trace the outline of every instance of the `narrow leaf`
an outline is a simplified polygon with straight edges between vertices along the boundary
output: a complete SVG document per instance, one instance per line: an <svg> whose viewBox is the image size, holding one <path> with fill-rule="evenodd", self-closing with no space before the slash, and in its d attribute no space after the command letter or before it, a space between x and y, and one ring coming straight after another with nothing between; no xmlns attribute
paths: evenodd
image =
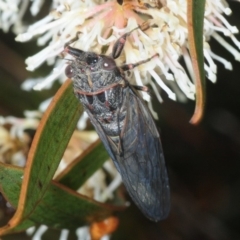
<svg viewBox="0 0 240 240"><path fill-rule="evenodd" d="M11 204L13 208L17 208L18 202L22 180L23 174L23 170L19 171L18 170L20 169L14 166L2 163L0 163L0 191L7 200ZM35 223L28 219L23 221L15 228L13 232L18 232L23 231L30 227L35 225ZM0 237L2 235L1 231L0 233Z"/></svg>
<svg viewBox="0 0 240 240"><path fill-rule="evenodd" d="M189 49L192 61L194 73L195 73L196 98L196 104L194 114L190 121L193 124L197 124L201 119L203 115L204 110L205 98L205 81L204 66L203 43L203 24L204 18L205 0L187 0L188 6L187 13L188 11L188 21Z"/></svg>
<svg viewBox="0 0 240 240"><path fill-rule="evenodd" d="M44 196L35 208L33 212L28 217L28 219L24 219L17 227L12 228L10 232L15 232L20 230L24 230L29 227L36 224L44 224L50 227L62 229L64 228L71 229L75 229L94 221L100 221L111 215L113 211L123 210L123 207L117 207L99 203L89 198L79 194L72 190L64 186L53 181L52 180ZM15 209L18 204L18 200L23 176L24 172L22 168L0 163L0 189L2 193ZM0 235L5 234L6 233L0 233Z"/></svg>
<svg viewBox="0 0 240 240"><path fill-rule="evenodd" d="M42 119L36 133L29 153L27 163L24 174L23 182L21 190L19 202L16 213L6 226L0 229L0 236L3 231L7 231L14 227L23 219L27 218L34 210L41 200L57 168L68 143L71 136L74 130L82 110L81 106L78 102L73 93L71 81L67 80L61 87L53 99Z"/></svg>

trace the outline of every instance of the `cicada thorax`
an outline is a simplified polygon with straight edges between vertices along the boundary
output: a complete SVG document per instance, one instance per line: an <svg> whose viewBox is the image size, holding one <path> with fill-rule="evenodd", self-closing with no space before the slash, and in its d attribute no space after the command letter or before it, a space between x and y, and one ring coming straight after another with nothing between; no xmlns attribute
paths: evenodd
<svg viewBox="0 0 240 240"><path fill-rule="evenodd" d="M77 97L88 111L96 118L106 134L109 136L119 136L122 130L126 113L126 111L124 108L126 99L125 99L127 87L122 87L122 85L116 85L109 88L115 81L111 81L111 73L105 73L101 73L91 74L91 81L90 83L87 75L82 76L81 78L77 78L73 79L74 91Z"/></svg>

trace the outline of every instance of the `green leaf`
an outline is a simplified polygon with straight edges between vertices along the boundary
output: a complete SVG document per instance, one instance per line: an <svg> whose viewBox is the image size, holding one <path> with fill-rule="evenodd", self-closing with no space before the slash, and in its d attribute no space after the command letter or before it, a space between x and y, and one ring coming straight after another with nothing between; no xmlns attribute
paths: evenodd
<svg viewBox="0 0 240 240"><path fill-rule="evenodd" d="M76 125L82 111L82 108L73 93L71 80L67 80L62 86L54 97L50 105L44 115L41 121L34 138L28 157L23 180L18 207L14 216L4 228L0 229L0 233L7 231L14 227L24 219L26 219L32 213L43 197L56 170Z"/></svg>
<svg viewBox="0 0 240 240"><path fill-rule="evenodd" d="M0 191L3 195L14 208L16 209L18 202L23 175L23 170L20 170L14 166L1 163L0 164ZM28 220L24 220L22 223L15 228L14 232L23 231L30 227L35 225L34 221Z"/></svg>
<svg viewBox="0 0 240 240"><path fill-rule="evenodd" d="M188 0L188 28L189 38L189 49L192 60L193 68L195 75L196 97L196 105L194 114L190 121L191 123L195 124L199 122L203 116L205 100L206 91L205 90L205 79L204 66L203 43L203 28L204 18L205 4L205 0Z"/></svg>
<svg viewBox="0 0 240 240"><path fill-rule="evenodd" d="M82 110L78 101L74 95L71 82L67 85L63 85L53 99L52 102L40 123L35 136L30 150L25 173L24 172L23 186L20 197L20 202L25 205L23 212L24 217L31 213L43 196L59 164L78 121Z"/></svg>
<svg viewBox="0 0 240 240"><path fill-rule="evenodd" d="M24 219L19 225L10 231L14 232L25 229L35 224L44 224L50 227L62 229L65 228L72 230L84 225L93 221L99 221L109 216L114 211L124 209L121 207L115 207L97 202L89 198L79 194L72 190L52 180L44 196L36 206L33 212L28 215L28 219ZM23 169L15 166L0 163L0 189L2 193L15 209L18 204L18 200L20 192L20 188L22 183L22 177L24 173Z"/></svg>
<svg viewBox="0 0 240 240"><path fill-rule="evenodd" d="M109 156L100 140L98 140L90 146L65 169L56 179L56 181L57 181L66 186L67 186L72 189L76 190L83 185L86 181L96 170L100 168L107 159L109 159Z"/></svg>

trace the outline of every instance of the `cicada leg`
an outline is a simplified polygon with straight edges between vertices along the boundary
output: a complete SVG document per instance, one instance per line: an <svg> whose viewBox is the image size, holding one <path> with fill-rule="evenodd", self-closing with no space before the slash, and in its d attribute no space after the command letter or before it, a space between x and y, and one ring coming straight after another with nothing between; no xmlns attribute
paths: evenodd
<svg viewBox="0 0 240 240"><path fill-rule="evenodd" d="M119 67L121 69L124 71L132 70L134 68L140 65L148 62L154 58L159 56L159 54L154 54L153 56L144 60L137 62L138 63L125 64Z"/></svg>
<svg viewBox="0 0 240 240"><path fill-rule="evenodd" d="M149 88L147 86L133 85L131 83L131 86L135 89L139 91L148 92L149 92Z"/></svg>
<svg viewBox="0 0 240 240"><path fill-rule="evenodd" d="M112 57L115 59L119 57L124 47L127 37L134 31L138 29L141 29L143 31L147 30L150 26L148 23L149 22L144 22L142 25L135 28L121 36L116 42L113 47L112 53Z"/></svg>
<svg viewBox="0 0 240 240"><path fill-rule="evenodd" d="M137 27L121 36L116 42L113 47L112 56L115 59L119 57L123 49L126 42L127 37L134 31L138 29L140 29L143 31L147 30L150 26L148 23L149 22L146 22L140 26ZM160 55L156 54L151 57L133 64L125 64L119 67L122 71L126 71L131 70L136 67L142 64L146 63L156 57ZM149 91L147 87L146 86L132 85L131 86L135 89L141 91L147 92Z"/></svg>
<svg viewBox="0 0 240 240"><path fill-rule="evenodd" d="M149 58L138 62L133 64L126 64L119 67L121 69L124 71L127 71L132 69L140 65L145 63L158 56L158 54L157 54L153 55L153 56ZM135 89L141 91L147 92L149 91L148 87L144 86L134 85L130 85Z"/></svg>

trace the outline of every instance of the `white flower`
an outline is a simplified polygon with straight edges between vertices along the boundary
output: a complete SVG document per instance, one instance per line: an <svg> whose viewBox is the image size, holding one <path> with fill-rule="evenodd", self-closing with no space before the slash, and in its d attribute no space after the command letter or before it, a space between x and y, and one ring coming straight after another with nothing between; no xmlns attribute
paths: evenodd
<svg viewBox="0 0 240 240"><path fill-rule="evenodd" d="M22 167L25 166L28 151L32 140L30 136L26 133L26 129L36 130L37 126L38 126L41 115L41 113L34 111L26 111L25 114L26 118L18 118L10 116L8 117L4 117L0 116L0 162L2 162Z"/></svg>
<svg viewBox="0 0 240 240"><path fill-rule="evenodd" d="M74 47L79 48L85 51L93 51L99 53L103 53L103 47L109 46L105 54L110 54L114 43L121 35L133 29L147 21L152 27L144 32L140 29L133 32L125 44L124 54L118 59L118 63L134 63L148 58L158 53L160 58L155 58L133 70L130 81L139 85L151 84L151 85L159 100L161 101L159 87L166 92L169 97L175 101L177 92L180 100L184 97L178 94L179 90L172 86L173 80L188 99L195 99L195 88L193 79L192 68L189 58L187 36L187 4L186 0L147 1L125 0L120 5L117 0L107 1L100 0L78 1L69 0L63 2L55 0L52 5L54 9L50 14L41 20L30 26L26 32L17 36L16 41L28 41L33 37L38 35L38 45L47 45L43 50L26 60L28 70L34 70L46 61L51 64L55 63L55 67L53 73L42 82L36 85L35 89L41 89L46 87L58 78L64 79L64 71L65 67L64 60L55 62L55 58L63 51L63 45L75 36L77 32L81 32L79 40L74 43ZM231 38L234 44L239 48L240 44L234 36L239 31L236 27L230 25L224 16L231 14L231 10L225 0L206 0L206 6L204 24L204 49L205 63L204 67L208 77L212 82L216 81L217 68L213 60L221 62L226 69L232 69L231 63L212 52L210 47L207 41L213 37L229 51L233 54L236 60L240 60L240 52L224 40L220 35L224 35ZM182 55L184 59L191 79L187 75L185 69L177 62ZM144 98L149 101L149 97L145 93Z"/></svg>

